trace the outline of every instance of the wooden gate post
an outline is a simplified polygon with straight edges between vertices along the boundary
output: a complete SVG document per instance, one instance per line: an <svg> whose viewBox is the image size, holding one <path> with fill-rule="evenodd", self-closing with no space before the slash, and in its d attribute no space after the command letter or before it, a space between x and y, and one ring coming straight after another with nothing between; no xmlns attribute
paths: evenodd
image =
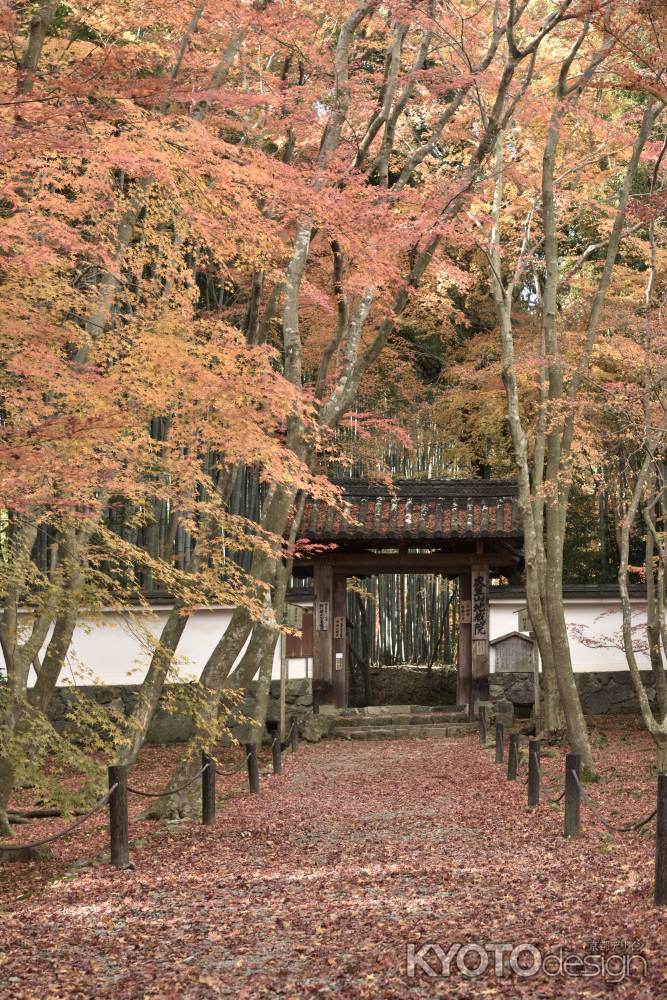
<svg viewBox="0 0 667 1000"><path fill-rule="evenodd" d="M478 711L480 744L484 747L486 745L487 735L487 730L486 709L484 706L480 706Z"/></svg>
<svg viewBox="0 0 667 1000"><path fill-rule="evenodd" d="M216 770L214 762L205 751L202 755L202 765L205 769L202 773L202 821L203 825L212 825L215 823L216 803Z"/></svg>
<svg viewBox="0 0 667 1000"><path fill-rule="evenodd" d="M313 690L317 705L330 704L333 699L333 651L332 628L333 582L333 572L331 564L315 562L313 582L314 588L313 649Z"/></svg>
<svg viewBox="0 0 667 1000"><path fill-rule="evenodd" d="M518 771L518 756L520 735L517 733L511 733L509 737L508 758L507 780L516 780Z"/></svg>
<svg viewBox="0 0 667 1000"><path fill-rule="evenodd" d="M457 667L457 686L456 701L459 706L468 705L468 716L471 722L474 718L474 709L472 699L472 584L470 572L459 575L459 613Z"/></svg>
<svg viewBox="0 0 667 1000"><path fill-rule="evenodd" d="M480 564L472 567L472 675L472 705L489 700L489 596L488 565Z"/></svg>
<svg viewBox="0 0 667 1000"><path fill-rule="evenodd" d="M130 865L129 852L128 788L127 765L113 765L108 768L108 788L116 787L109 800L110 834L110 856L111 864L119 868L126 868Z"/></svg>
<svg viewBox="0 0 667 1000"><path fill-rule="evenodd" d="M580 753L566 753L565 764L565 805L564 834L565 838L578 836L580 832L580 791L578 779L580 775L581 757Z"/></svg>
<svg viewBox="0 0 667 1000"><path fill-rule="evenodd" d="M281 743L279 730L275 730L272 746L272 754L273 774L282 774Z"/></svg>
<svg viewBox="0 0 667 1000"><path fill-rule="evenodd" d="M250 793L259 793L259 771L257 757L257 749L255 743L246 744L247 763L249 788Z"/></svg>
<svg viewBox="0 0 667 1000"><path fill-rule="evenodd" d="M528 776L528 806L533 807L539 805L540 799L540 772L539 764L540 752L540 739L529 739Z"/></svg>
<svg viewBox="0 0 667 1000"><path fill-rule="evenodd" d="M656 905L667 905L667 774L658 774L657 791L656 840L655 877L654 900Z"/></svg>
<svg viewBox="0 0 667 1000"><path fill-rule="evenodd" d="M504 760L504 724L496 721L495 732L495 762L501 764Z"/></svg>

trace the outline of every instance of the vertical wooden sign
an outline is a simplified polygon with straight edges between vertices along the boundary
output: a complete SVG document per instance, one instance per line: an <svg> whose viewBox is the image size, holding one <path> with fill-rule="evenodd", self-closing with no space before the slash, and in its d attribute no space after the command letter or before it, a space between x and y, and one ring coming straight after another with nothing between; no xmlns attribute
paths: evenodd
<svg viewBox="0 0 667 1000"><path fill-rule="evenodd" d="M330 610L330 601L318 600L316 603L316 612L315 625L316 631L325 632L329 632Z"/></svg>
<svg viewBox="0 0 667 1000"><path fill-rule="evenodd" d="M489 688L489 617L488 566L477 565L472 568L471 579L472 601L472 676L473 698L475 702L488 700Z"/></svg>

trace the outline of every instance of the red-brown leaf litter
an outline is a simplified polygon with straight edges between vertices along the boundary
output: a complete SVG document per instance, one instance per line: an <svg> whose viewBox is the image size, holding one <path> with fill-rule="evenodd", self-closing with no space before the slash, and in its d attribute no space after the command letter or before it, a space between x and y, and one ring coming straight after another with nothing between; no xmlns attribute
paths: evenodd
<svg viewBox="0 0 667 1000"><path fill-rule="evenodd" d="M0 866L0 998L37 998L297 998L520 997L541 998L594 997L651 998L667 996L666 913L653 907L654 823L641 832L610 834L584 808L582 837L569 842L562 838L563 804L526 808L525 762L515 783L473 737L301 745L297 754L284 754L284 774L272 777L265 760L260 795L247 794L244 773L218 780L218 818L212 829L189 823L162 825L138 819L146 800L131 800L132 871L118 871L107 864L106 813L99 814L67 840L55 843L51 862ZM654 753L650 741L634 721L598 720L593 736L601 780L588 788L605 817L618 824L650 813L655 801ZM453 956L447 977L438 958L456 943L479 945L461 954L461 965L474 970L488 944L533 945L543 957L561 947L573 970L585 952L604 955L605 969L592 976L555 974L553 962L530 977L510 968L511 948L505 949L505 975L496 976L493 950L485 972L471 979L461 973ZM145 788L160 787L181 748L145 748L131 780ZM562 784L563 749L544 747L542 774L555 793ZM20 826L16 840L32 840L67 824L59 818ZM643 957L627 964L610 956L623 950ZM239 749L224 752L223 767L242 757ZM535 954L524 950L514 961L520 970ZM411 976L407 959L410 945L416 957Z"/></svg>

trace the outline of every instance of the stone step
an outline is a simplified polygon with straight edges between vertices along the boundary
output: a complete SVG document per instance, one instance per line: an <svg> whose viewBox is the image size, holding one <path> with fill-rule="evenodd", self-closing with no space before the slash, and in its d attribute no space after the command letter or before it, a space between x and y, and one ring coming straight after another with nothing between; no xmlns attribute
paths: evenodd
<svg viewBox="0 0 667 1000"><path fill-rule="evenodd" d="M362 727L412 726L427 725L446 725L456 723L464 723L469 721L467 712L449 712L451 713L413 714L386 714L374 716L361 716L354 718L347 716L335 716L332 721L332 728L336 729L349 726Z"/></svg>
<svg viewBox="0 0 667 1000"><path fill-rule="evenodd" d="M431 706L392 704L378 706L368 706L357 708L338 708L332 705L320 705L320 714L333 715L338 718L348 718L352 719L371 718L379 716L412 715L441 715L458 714L466 711L466 706L460 705L435 705Z"/></svg>
<svg viewBox="0 0 667 1000"><path fill-rule="evenodd" d="M359 726L338 727L332 730L330 734L331 738L370 740L421 738L437 738L461 736L478 730L477 723L466 722L447 725L427 725L415 726L405 725L401 726L395 725L389 727Z"/></svg>

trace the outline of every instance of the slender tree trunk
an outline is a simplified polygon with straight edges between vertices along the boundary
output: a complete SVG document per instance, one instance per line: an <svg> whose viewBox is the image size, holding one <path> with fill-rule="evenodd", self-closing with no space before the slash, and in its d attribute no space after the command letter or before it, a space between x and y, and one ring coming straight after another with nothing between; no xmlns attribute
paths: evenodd
<svg viewBox="0 0 667 1000"><path fill-rule="evenodd" d="M649 512L645 511L645 520L650 520L649 529L646 534L645 569L647 608L647 633L651 666L656 696L655 712L658 722L662 723L667 715L667 679L662 658L659 603L656 596L656 586L654 561L655 557L655 543L652 531L653 520Z"/></svg>

